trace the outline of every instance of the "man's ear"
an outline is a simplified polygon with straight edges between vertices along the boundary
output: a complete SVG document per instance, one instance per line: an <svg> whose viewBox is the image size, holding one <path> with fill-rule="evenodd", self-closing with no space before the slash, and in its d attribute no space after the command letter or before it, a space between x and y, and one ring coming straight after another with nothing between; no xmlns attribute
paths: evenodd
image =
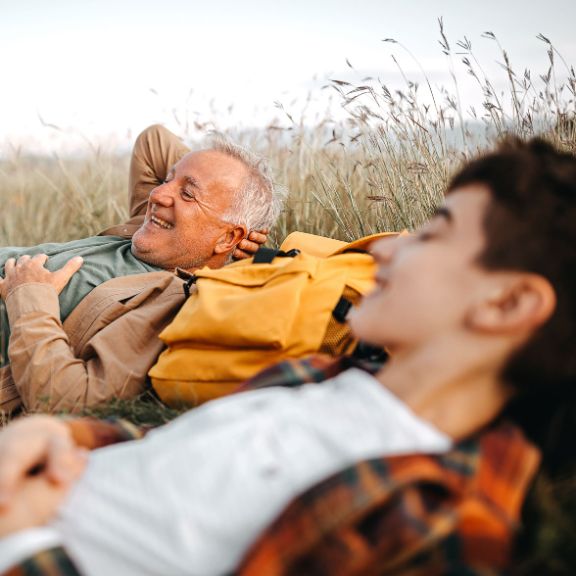
<svg viewBox="0 0 576 576"><path fill-rule="evenodd" d="M245 226L241 225L237 225L230 229L229 229L218 238L214 248L214 254L222 254L230 252L236 247L239 242L247 236L247 230Z"/></svg>
<svg viewBox="0 0 576 576"><path fill-rule="evenodd" d="M505 281L490 295L472 309L467 319L469 326L486 333L501 334L519 333L534 330L546 322L552 314L556 305L556 293L550 282L542 276L535 274L518 274Z"/></svg>

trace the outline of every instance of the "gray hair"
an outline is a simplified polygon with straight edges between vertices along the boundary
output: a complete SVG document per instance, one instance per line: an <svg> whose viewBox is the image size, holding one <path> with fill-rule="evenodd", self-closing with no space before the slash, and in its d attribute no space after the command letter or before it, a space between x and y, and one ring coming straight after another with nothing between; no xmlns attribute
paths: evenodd
<svg viewBox="0 0 576 576"><path fill-rule="evenodd" d="M222 135L217 135L212 144L212 149L220 152L241 162L247 168L248 176L240 190L235 195L233 204L229 212L221 216L225 221L235 224L242 224L246 226L248 232L253 231L270 229L280 215L286 196L286 189L274 182L267 161L243 147L234 143Z"/></svg>

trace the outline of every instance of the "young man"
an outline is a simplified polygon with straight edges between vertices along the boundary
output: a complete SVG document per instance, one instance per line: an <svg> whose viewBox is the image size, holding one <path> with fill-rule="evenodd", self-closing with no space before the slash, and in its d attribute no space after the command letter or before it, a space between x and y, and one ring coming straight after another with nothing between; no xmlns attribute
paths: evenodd
<svg viewBox="0 0 576 576"><path fill-rule="evenodd" d="M354 368L316 385L294 386L295 381L320 381L322 373L317 360L280 367L277 384L208 403L141 439L92 452L84 474L78 445L90 447L109 443L115 429L111 424L64 422L40 416L12 423L0 436L1 555L5 569L25 561L9 575L50 568L53 574L239 574L246 575L457 574L504 573L509 567L513 537L523 497L539 463L538 451L519 428L545 447L543 465L555 466L562 462L562 441L550 445L550 431L565 433L559 413L574 404L576 325L576 227L576 159L540 141L511 144L468 164L452 181L445 202L431 222L412 236L378 242L372 250L378 263L377 286L354 314L351 326L358 337L389 350L391 359L374 376ZM513 422L502 423L501 414L508 413ZM61 505L70 482L75 485Z"/></svg>

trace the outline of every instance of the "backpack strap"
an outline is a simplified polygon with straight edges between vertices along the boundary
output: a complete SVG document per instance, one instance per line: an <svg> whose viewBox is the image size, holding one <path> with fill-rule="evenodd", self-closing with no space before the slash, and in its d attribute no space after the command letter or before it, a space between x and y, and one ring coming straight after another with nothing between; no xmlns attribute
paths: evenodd
<svg viewBox="0 0 576 576"><path fill-rule="evenodd" d="M186 301L189 298L191 293L191 287L196 283L198 279L196 275L178 267L174 270L177 277L185 281L183 285L184 292Z"/></svg>
<svg viewBox="0 0 576 576"><path fill-rule="evenodd" d="M186 300L190 297L191 291L192 286L196 284L198 278L196 275L192 275L184 284L183 286Z"/></svg>
<svg viewBox="0 0 576 576"><path fill-rule="evenodd" d="M300 250L296 249L292 249L286 252L278 249L274 249L261 247L254 255L252 263L255 264L262 264L260 263L270 264L275 257L294 257L300 254Z"/></svg>
<svg viewBox="0 0 576 576"><path fill-rule="evenodd" d="M332 311L332 315L336 321L342 324L346 321L347 315L352 306L352 302L344 297L342 296Z"/></svg>

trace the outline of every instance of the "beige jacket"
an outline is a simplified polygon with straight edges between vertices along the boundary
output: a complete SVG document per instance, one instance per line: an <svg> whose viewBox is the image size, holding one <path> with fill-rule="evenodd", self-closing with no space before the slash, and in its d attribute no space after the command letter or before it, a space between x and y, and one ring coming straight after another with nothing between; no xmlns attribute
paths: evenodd
<svg viewBox="0 0 576 576"><path fill-rule="evenodd" d="M22 403L27 410L42 411L77 410L115 398L127 398L135 395L145 388L147 373L164 346L157 336L173 318L184 301L183 281L170 272L161 271L112 279L97 287L83 299L62 325L57 294L51 286L35 283L22 284L9 293L5 301L12 331L9 345L10 365L0 370L0 409L13 410Z"/></svg>
<svg viewBox="0 0 576 576"><path fill-rule="evenodd" d="M23 404L28 410L75 410L114 398L133 396L144 388L147 373L162 349L158 334L172 319L184 300L182 281L169 272L156 272L113 279L97 287L79 304L62 325L59 319L59 306L56 294L50 287L38 284L24 284L8 295L6 302L12 333L9 345L11 366L0 369L0 409L12 410ZM190 151L175 135L161 126L155 125L143 131L135 142L130 165L129 196L130 220L121 225L107 229L102 234L130 237L143 221L150 191L164 180L170 167Z"/></svg>

